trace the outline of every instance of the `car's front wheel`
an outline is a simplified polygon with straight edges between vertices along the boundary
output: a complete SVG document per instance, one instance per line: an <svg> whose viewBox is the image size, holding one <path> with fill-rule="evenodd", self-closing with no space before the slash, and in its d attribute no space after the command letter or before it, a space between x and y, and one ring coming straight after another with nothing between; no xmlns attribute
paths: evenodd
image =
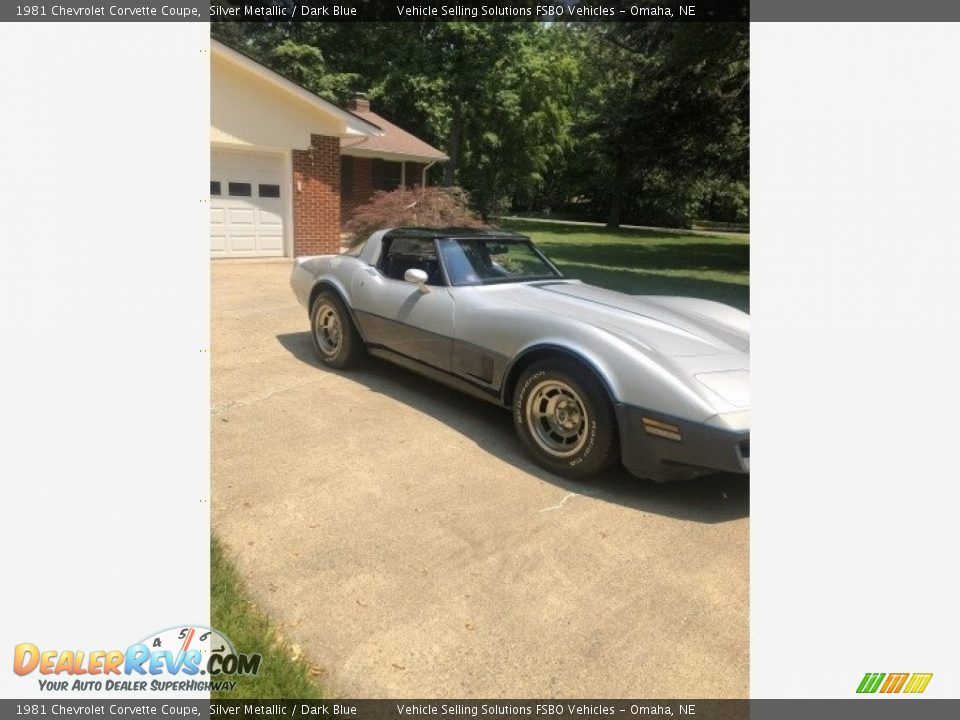
<svg viewBox="0 0 960 720"><path fill-rule="evenodd" d="M315 349L322 363L337 369L346 368L356 363L364 353L363 343L344 304L336 294L330 291L323 291L318 295L311 309L311 321L312 337Z"/></svg>
<svg viewBox="0 0 960 720"><path fill-rule="evenodd" d="M600 472L616 462L618 444L615 414L605 389L592 373L575 362L559 359L533 363L520 377L515 388L513 402L513 417L516 430L527 451L542 466L556 474L572 478L584 478Z"/></svg>

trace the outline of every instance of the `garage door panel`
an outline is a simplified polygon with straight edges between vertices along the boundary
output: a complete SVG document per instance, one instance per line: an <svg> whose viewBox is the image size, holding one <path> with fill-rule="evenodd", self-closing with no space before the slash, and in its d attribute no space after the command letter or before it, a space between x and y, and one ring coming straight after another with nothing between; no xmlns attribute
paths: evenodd
<svg viewBox="0 0 960 720"><path fill-rule="evenodd" d="M258 215L257 221L259 225L276 228L282 226L282 218L280 214L276 212L272 212L265 210L261 210Z"/></svg>
<svg viewBox="0 0 960 720"><path fill-rule="evenodd" d="M254 225L255 221L255 214L252 208L230 208L228 211L228 218L230 226L245 225Z"/></svg>
<svg viewBox="0 0 960 720"><path fill-rule="evenodd" d="M283 240L282 236L271 236L259 235L260 246L260 250L263 254L272 253L281 256L283 247Z"/></svg>
<svg viewBox="0 0 960 720"><path fill-rule="evenodd" d="M257 236L253 234L243 235L236 233L231 233L229 240L229 244L228 253L236 253L251 254L255 252L257 248Z"/></svg>
<svg viewBox="0 0 960 720"><path fill-rule="evenodd" d="M264 153L215 149L211 150L211 193L215 192L219 184L220 195L211 194L211 254L216 257L232 257L282 256L284 252L284 221L288 188L283 179L286 173L286 164L282 155Z"/></svg>

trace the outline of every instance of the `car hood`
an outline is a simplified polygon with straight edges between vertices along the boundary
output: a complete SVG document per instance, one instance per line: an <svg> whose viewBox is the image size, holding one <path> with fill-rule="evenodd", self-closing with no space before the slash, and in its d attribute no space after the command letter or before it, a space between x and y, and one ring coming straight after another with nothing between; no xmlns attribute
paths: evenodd
<svg viewBox="0 0 960 720"><path fill-rule="evenodd" d="M564 281L515 285L486 286L496 290L499 299L548 313L556 314L604 329L632 342L672 358L725 355L746 355L749 350L749 315L731 307L703 299L654 296L634 296L585 284L579 281Z"/></svg>

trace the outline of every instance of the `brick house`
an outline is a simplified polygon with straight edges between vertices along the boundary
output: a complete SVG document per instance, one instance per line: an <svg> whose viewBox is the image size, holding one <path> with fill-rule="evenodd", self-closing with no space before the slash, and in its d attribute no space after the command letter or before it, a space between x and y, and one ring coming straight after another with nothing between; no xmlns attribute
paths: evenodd
<svg viewBox="0 0 960 720"><path fill-rule="evenodd" d="M210 184L211 254L213 258L291 256L339 252L341 218L380 189L420 185L426 181L426 168L448 159L443 153L372 112L368 101L359 95L345 109L320 98L245 55L217 41L211 39L211 179Z"/></svg>

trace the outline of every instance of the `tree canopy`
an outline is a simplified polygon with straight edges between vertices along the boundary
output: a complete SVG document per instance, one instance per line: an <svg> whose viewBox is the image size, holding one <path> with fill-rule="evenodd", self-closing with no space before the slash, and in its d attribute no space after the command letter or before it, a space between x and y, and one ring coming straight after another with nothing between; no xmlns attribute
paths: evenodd
<svg viewBox="0 0 960 720"><path fill-rule="evenodd" d="M745 223L748 217L749 119L748 25L740 22L558 23L506 22L423 22L391 23L213 23L214 35L327 99L343 105L355 91L366 91L378 113L448 153L450 161L437 171L439 182L464 187L483 216L510 210L551 210L609 222L687 225L695 219Z"/></svg>

